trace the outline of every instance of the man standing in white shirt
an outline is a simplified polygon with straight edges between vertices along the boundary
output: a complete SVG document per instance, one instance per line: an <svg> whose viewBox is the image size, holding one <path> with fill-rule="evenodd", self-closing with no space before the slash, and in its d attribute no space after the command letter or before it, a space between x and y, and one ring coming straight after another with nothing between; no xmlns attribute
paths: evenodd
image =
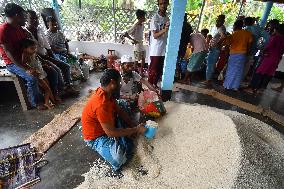
<svg viewBox="0 0 284 189"><path fill-rule="evenodd" d="M146 53L144 48L143 45L143 39L144 27L144 23L146 19L146 12L142 10L138 9L136 12L137 22L123 35L133 41L134 46L134 50L135 66L134 64L135 69L137 69L139 61L141 61L141 65L140 74L143 75L143 69L145 65L145 57Z"/></svg>
<svg viewBox="0 0 284 189"><path fill-rule="evenodd" d="M206 78L206 80L204 84L209 85L211 85L211 81L213 77L215 70L216 64L218 60L220 55L220 51L222 46L222 44L226 37L226 27L224 26L225 20L225 15L219 15L216 21L217 32L215 34L211 40L209 46L209 53L207 59Z"/></svg>
<svg viewBox="0 0 284 189"><path fill-rule="evenodd" d="M167 8L169 4L169 0L158 0L159 11L152 17L150 25L151 34L150 53L150 59L151 61L148 72L149 76L148 80L153 86L157 87L157 84L162 75L166 49L168 32L169 28L169 19L166 14Z"/></svg>

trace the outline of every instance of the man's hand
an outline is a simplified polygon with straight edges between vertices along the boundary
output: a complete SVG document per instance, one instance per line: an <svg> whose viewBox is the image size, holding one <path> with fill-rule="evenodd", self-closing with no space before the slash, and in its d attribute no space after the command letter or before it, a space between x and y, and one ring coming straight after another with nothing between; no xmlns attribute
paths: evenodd
<svg viewBox="0 0 284 189"><path fill-rule="evenodd" d="M142 123L138 125L137 128L137 134L145 135L143 134L145 133L147 129L145 127L145 123Z"/></svg>
<svg viewBox="0 0 284 189"><path fill-rule="evenodd" d="M169 27L170 26L170 22L168 22L170 21L166 22L166 27Z"/></svg>
<svg viewBox="0 0 284 189"><path fill-rule="evenodd" d="M171 23L167 22L164 29L165 33L168 32L170 25L170 24Z"/></svg>

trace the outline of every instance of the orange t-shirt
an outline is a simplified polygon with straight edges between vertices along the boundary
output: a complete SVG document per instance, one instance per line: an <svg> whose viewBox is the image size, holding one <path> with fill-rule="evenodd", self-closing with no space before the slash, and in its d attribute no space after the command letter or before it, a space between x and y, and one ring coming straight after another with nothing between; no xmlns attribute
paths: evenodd
<svg viewBox="0 0 284 189"><path fill-rule="evenodd" d="M231 37L231 41L230 54L245 53L246 53L251 49L249 49L253 40L253 38L252 33L246 30L238 30L233 33Z"/></svg>
<svg viewBox="0 0 284 189"><path fill-rule="evenodd" d="M110 99L106 96L106 92L101 88L98 88L93 95L92 95L87 103L83 109L81 123L82 121L82 130L83 138L86 140L93 140L101 136L106 135L106 134L101 125L101 123L114 123L115 99Z"/></svg>

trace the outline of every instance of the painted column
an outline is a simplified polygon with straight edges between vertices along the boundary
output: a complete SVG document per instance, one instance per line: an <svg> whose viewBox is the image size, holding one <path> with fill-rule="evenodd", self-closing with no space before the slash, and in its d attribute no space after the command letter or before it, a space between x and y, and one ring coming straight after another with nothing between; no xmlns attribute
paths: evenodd
<svg viewBox="0 0 284 189"><path fill-rule="evenodd" d="M267 3L266 1L266 6L261 19L260 24L261 27L265 27L265 25L267 21L269 15L272 7L273 6L273 2L272 1L268 1Z"/></svg>
<svg viewBox="0 0 284 189"><path fill-rule="evenodd" d="M60 15L60 10L59 5L57 0L52 0L52 6L54 10L57 17L58 23L61 30L62 28L62 27Z"/></svg>
<svg viewBox="0 0 284 189"><path fill-rule="evenodd" d="M174 75L175 75L176 65L179 47L184 17L185 13L185 9L187 2L187 0L173 0L172 3L171 10L170 27L168 33L167 45L166 50L165 61L163 71L162 81L161 85L162 91L162 95L163 97L163 92L169 93L170 91L170 94L173 87Z"/></svg>

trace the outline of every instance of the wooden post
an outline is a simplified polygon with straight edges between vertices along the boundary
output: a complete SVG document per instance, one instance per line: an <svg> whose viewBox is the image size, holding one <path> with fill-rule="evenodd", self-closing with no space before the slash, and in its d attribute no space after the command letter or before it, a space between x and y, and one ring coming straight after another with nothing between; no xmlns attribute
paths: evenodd
<svg viewBox="0 0 284 189"><path fill-rule="evenodd" d="M197 28L198 32L199 31L201 24L201 22L203 14L204 9L206 2L206 0L203 0L203 2L200 14L199 13L199 18Z"/></svg>

